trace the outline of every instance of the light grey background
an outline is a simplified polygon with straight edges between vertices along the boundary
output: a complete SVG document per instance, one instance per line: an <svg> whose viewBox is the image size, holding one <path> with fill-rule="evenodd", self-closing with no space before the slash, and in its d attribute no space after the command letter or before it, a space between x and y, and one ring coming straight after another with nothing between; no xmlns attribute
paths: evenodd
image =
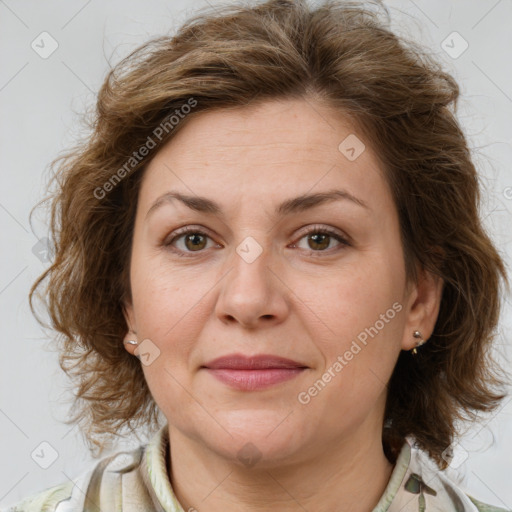
<svg viewBox="0 0 512 512"><path fill-rule="evenodd" d="M34 247L47 231L42 217L37 215L33 233L28 221L29 211L42 196L48 176L48 164L81 133L74 112L81 112L92 103L108 69L107 57L113 64L148 38L174 31L189 15L207 4L206 0L138 1L33 1L0 0L0 169L2 180L0 191L1 258L0 263L0 304L2 363L0 378L0 505L7 505L27 495L75 477L94 463L77 429L61 423L67 416L70 394L67 381L57 364L57 355L49 350L44 334L29 311L27 297L30 286L47 264ZM511 229L512 213L512 71L509 52L512 47L512 2L508 0L424 1L399 0L386 2L392 12L394 27L432 49L461 83L462 90L459 117L470 140L485 190L482 215L509 267L512 259ZM483 426L472 428L462 440L453 476L463 478L462 484L479 499L512 509L512 403L509 396L498 413ZM511 355L512 306L508 296L499 330L498 353ZM45 50L51 49L49 37L39 35L47 31L58 44L56 51L44 59L30 46L45 37ZM121 446L136 446L140 441L128 438ZM52 461L53 448L58 458L46 469L39 466ZM460 56L465 40L469 46Z"/></svg>

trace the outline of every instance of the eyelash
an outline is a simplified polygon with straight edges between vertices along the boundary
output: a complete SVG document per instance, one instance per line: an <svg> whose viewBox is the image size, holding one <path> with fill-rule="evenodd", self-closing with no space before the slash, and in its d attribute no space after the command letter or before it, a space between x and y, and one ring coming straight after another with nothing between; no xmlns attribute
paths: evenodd
<svg viewBox="0 0 512 512"><path fill-rule="evenodd" d="M184 251L174 248L172 244L177 240L185 235L192 233L211 238L208 234L200 229L193 226L189 226L177 230L171 240L162 244L165 247L167 247L176 254L181 257L193 257L195 253L200 254L206 250L192 251ZM344 246L349 246L351 245L346 239L333 229L319 226L314 226L302 234L293 244L295 247L295 244L305 237L312 234L324 234L332 237L341 244L342 247L338 247L338 251ZM317 254L326 253L331 254L332 250L336 251L336 248L324 250L309 250L308 252L312 255L316 256Z"/></svg>

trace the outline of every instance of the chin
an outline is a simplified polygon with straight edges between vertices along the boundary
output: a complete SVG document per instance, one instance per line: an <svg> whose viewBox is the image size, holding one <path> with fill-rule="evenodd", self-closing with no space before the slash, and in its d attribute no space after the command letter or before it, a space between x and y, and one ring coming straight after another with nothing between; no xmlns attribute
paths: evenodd
<svg viewBox="0 0 512 512"><path fill-rule="evenodd" d="M298 459L300 453L304 456L304 449L308 443L307 425L299 425L292 420L294 413L290 414L291 410L283 414L283 410L277 411L243 411L237 410L228 414L216 416L217 420L226 430L212 438L211 431L205 432L206 436L200 436L205 444L219 455L240 465L249 468L257 467L261 469L294 462ZM310 434L314 439L314 431Z"/></svg>

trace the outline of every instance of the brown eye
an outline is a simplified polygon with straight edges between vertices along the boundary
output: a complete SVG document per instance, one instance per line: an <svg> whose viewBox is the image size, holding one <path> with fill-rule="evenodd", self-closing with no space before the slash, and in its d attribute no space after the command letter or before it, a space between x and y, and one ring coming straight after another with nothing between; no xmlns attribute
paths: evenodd
<svg viewBox="0 0 512 512"><path fill-rule="evenodd" d="M316 233L308 236L308 240L310 248L314 250L322 250L328 248L331 237L331 235L320 233L320 234Z"/></svg>
<svg viewBox="0 0 512 512"><path fill-rule="evenodd" d="M329 228L314 227L299 237L299 242L304 239L307 239L307 247L300 247L299 243L293 244L292 247L298 247L304 249L312 254L330 253L342 248L352 245L347 240L336 231ZM208 240L213 241L210 236L196 227L188 226L175 232L171 239L167 242L163 242L163 246L167 247L179 256L190 256L194 253L203 253L208 247ZM337 242L337 247L330 247L333 242ZM216 247L221 247L217 243Z"/></svg>
<svg viewBox="0 0 512 512"><path fill-rule="evenodd" d="M307 239L307 247L303 248L312 252L330 252L330 246L333 241L338 242L338 248L341 246L350 246L350 243L338 233L328 228L321 228L315 227L304 234L299 240L299 241L305 238ZM296 245L300 247L298 243Z"/></svg>
<svg viewBox="0 0 512 512"><path fill-rule="evenodd" d="M197 253L203 252L207 248L208 242L211 238L210 236L194 227L187 227L189 228L184 228L175 232L173 237L168 241L164 242L163 245L179 255L187 256L194 252Z"/></svg>
<svg viewBox="0 0 512 512"><path fill-rule="evenodd" d="M205 248L206 244L206 236L202 234L198 233L190 233L185 235L184 236L184 243L188 250L195 251L200 250Z"/></svg>

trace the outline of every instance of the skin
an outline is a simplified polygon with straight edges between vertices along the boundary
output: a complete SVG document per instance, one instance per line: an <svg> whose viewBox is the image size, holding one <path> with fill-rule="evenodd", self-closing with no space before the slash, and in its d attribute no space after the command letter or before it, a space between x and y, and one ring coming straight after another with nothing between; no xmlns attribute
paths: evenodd
<svg viewBox="0 0 512 512"><path fill-rule="evenodd" d="M139 194L134 230L130 273L132 300L125 305L126 320L139 342L148 339L161 353L142 369L154 399L169 422L171 463L168 477L181 504L202 511L293 511L372 510L384 491L393 469L383 452L381 437L387 384L401 350L411 350L417 343L411 334L418 329L426 340L432 333L439 309L443 282L420 270L418 283L407 283L396 208L379 162L370 145L344 117L310 98L266 101L255 105L203 113L191 120L155 156L146 169ZM298 361L309 367L295 378L260 391L233 390L200 367L215 358L236 352L248 355L273 354ZM358 334L376 323L397 302L403 307L307 405L298 402L298 393L306 391L348 350ZM331 201L299 213L276 217L273 209L285 199L333 189L344 189L369 205L368 210L348 200ZM146 216L155 199L170 190L193 196L204 196L221 204L223 215L194 211L177 200L166 202ZM349 161L337 147L350 134L357 134L367 147L355 161ZM256 240L263 252L250 264L235 251L248 236ZM182 226L191 226L209 236L198 241L199 249L184 236L173 240L173 233ZM330 227L351 243L347 246L332 237L315 245L310 236ZM257 460L252 466L236 455L248 442ZM137 347L124 345L132 355Z"/></svg>

